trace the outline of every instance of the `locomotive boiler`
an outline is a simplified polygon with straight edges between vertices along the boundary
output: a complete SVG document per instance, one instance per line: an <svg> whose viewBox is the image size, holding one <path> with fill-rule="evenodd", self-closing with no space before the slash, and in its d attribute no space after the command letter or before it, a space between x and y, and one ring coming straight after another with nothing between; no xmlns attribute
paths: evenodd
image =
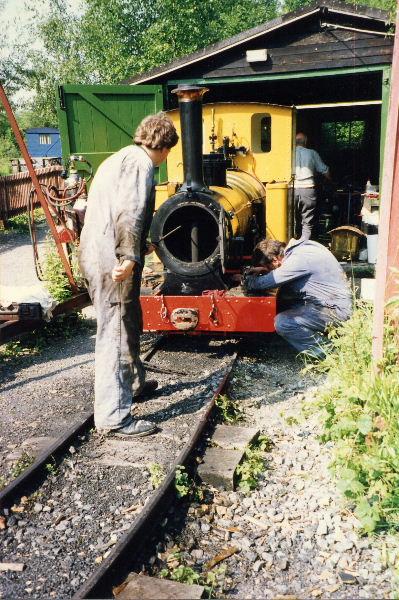
<svg viewBox="0 0 399 600"><path fill-rule="evenodd" d="M239 154L245 155L248 149L231 145L227 136L223 141L223 146L208 154L202 155L203 141L202 97L208 89L195 86L183 86L174 90L179 100L184 178L178 192L164 201L155 213L151 229L151 238L160 259L167 271L162 293L167 294L187 295L201 293L205 290L229 289L229 272L241 267L250 255L256 242L265 235L265 206L266 188L256 176L233 166L233 157Z"/></svg>

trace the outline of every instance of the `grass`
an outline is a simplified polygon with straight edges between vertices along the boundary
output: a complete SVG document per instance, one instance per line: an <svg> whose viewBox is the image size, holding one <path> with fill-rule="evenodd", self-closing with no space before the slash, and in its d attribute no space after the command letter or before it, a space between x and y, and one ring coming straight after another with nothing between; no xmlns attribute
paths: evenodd
<svg viewBox="0 0 399 600"><path fill-rule="evenodd" d="M378 375L373 372L371 351L372 339L372 307L364 303L358 303L352 318L337 329L331 331L332 352L315 368L327 374L327 382L318 399L324 424L323 441L334 441L334 456L331 469L337 481L337 486L348 500L351 508L358 519L364 533L369 534L377 530L399 530L399 349L395 337L396 333L392 324L387 323L385 329L385 351Z"/></svg>

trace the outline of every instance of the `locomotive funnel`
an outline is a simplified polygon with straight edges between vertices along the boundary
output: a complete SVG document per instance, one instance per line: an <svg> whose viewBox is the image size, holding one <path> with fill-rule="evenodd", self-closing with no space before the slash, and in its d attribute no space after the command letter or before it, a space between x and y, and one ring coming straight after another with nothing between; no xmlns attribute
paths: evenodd
<svg viewBox="0 0 399 600"><path fill-rule="evenodd" d="M181 128L183 158L184 180L181 191L195 192L208 190L204 182L203 169L202 149L203 145L202 122L202 97L208 90L208 88L190 85L183 85L171 91L178 96L179 104Z"/></svg>

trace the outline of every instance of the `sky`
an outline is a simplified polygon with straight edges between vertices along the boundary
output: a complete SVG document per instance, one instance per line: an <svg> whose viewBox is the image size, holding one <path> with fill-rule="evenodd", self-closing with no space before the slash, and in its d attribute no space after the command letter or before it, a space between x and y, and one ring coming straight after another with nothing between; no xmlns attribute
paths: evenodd
<svg viewBox="0 0 399 600"><path fill-rule="evenodd" d="M6 46L11 45L18 40L31 19L31 13L27 6L38 8L40 14L45 15L51 0L6 0L0 15L0 21L2 33L6 32ZM67 0L73 10L79 10L83 0ZM29 41L27 37L27 42Z"/></svg>

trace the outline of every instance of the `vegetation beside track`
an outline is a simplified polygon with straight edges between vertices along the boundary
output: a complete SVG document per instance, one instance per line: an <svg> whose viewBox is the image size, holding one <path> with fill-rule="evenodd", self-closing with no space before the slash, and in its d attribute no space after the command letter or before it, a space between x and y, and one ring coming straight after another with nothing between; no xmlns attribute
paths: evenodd
<svg viewBox="0 0 399 600"><path fill-rule="evenodd" d="M397 530L399 526L399 351L394 326L388 322L385 329L385 354L378 373L374 373L371 356L372 336L372 306L359 302L352 318L341 327L330 332L332 351L315 369L327 373L327 385L320 390L318 400L322 413L324 426L323 441L334 441L334 453L331 468L337 480L337 486L348 500L365 534L385 530Z"/></svg>
<svg viewBox="0 0 399 600"><path fill-rule="evenodd" d="M19 340L10 342L0 347L0 365L7 363L13 363L17 360L27 356L35 356L40 354L51 342L58 341L62 342L87 329L90 328L90 322L79 312L74 312L56 317L39 329L33 331L26 334Z"/></svg>

